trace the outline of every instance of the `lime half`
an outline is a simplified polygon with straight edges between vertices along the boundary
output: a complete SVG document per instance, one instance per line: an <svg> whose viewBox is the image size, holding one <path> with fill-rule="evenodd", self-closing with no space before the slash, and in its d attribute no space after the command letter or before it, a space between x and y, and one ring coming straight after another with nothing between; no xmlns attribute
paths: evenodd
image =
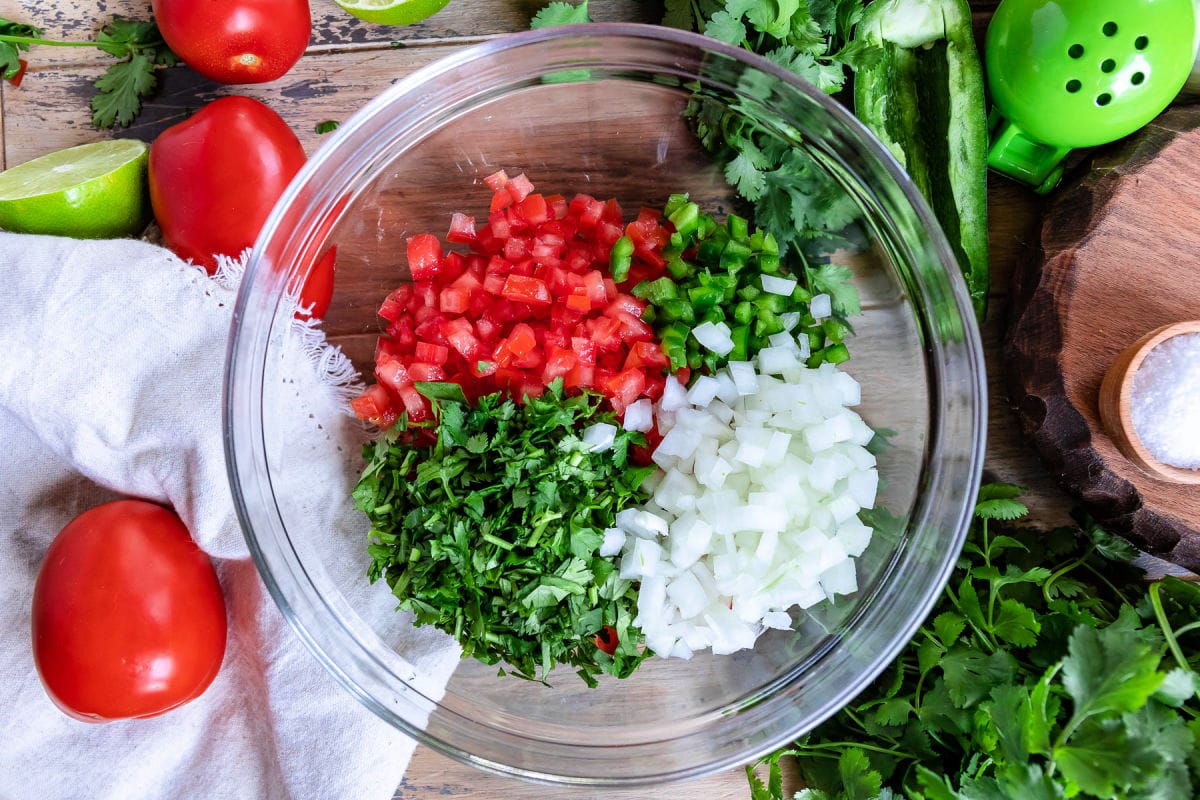
<svg viewBox="0 0 1200 800"><path fill-rule="evenodd" d="M0 230L88 238L114 238L139 234L148 221L147 177L148 145L138 140L120 139L87 144L44 155L0 173Z"/></svg>
<svg viewBox="0 0 1200 800"><path fill-rule="evenodd" d="M338 6L353 16L372 23L388 25L407 25L423 20L444 8L451 0L356 0L335 0Z"/></svg>

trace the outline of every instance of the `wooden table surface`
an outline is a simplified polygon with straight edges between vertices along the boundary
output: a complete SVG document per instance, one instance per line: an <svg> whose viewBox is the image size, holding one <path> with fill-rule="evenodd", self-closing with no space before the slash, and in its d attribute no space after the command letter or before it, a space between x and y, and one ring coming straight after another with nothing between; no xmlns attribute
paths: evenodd
<svg viewBox="0 0 1200 800"><path fill-rule="evenodd" d="M276 82L231 88L211 83L183 67L160 72L160 91L131 129L116 134L151 141L158 133L218 95L245 94L265 101L290 123L310 153L322 140L313 127L323 120L342 120L399 77L458 48L507 32L524 30L544 0L456 0L428 21L404 28L374 26L350 18L329 0L312 0L313 36L309 50L292 71ZM1020 259L1035 258L1041 207L1029 192L996 178L989 189L993 277L990 315L983 332L989 370L990 406L986 477L1016 482L1029 487L1028 501L1039 522L1050 525L1065 523L1070 501L1057 487L1021 435L1004 397L1000 346L1006 314L1009 276ZM29 56L31 67L19 89L0 82L0 166L11 167L47 152L113 135L92 128L88 106L93 82L110 59L88 49L38 47ZM742 800L749 797L743 772L737 769L679 786L653 790L589 791L531 785L486 774L454 762L423 746L418 748L396 797L411 800L456 797L513 800L554 800L591 797L620 800L675 796L678 791L707 800ZM135 0L0 0L0 17L39 25L52 39L89 37L111 15L148 19L149 2ZM657 22L662 13L659 3L634 0L590 0L594 19ZM994 2L975 2L981 24Z"/></svg>

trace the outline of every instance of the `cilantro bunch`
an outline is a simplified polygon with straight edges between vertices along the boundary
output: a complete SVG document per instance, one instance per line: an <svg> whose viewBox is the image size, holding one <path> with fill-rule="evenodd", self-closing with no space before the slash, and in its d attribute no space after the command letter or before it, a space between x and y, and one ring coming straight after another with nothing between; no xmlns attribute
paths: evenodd
<svg viewBox="0 0 1200 800"><path fill-rule="evenodd" d="M97 93L91 100L92 122L98 128L111 128L115 125L129 126L141 110L143 99L153 92L157 84L156 66L174 66L179 59L165 43L153 21L139 21L115 17L102 27L95 40L79 41L42 39L43 29L31 25L0 18L0 78L11 79L21 71L20 54L28 51L31 45L65 47L95 47L117 59L94 83Z"/></svg>
<svg viewBox="0 0 1200 800"><path fill-rule="evenodd" d="M489 664L506 663L514 676L542 681L556 664L569 664L592 687L601 672L626 678L647 655L639 650L640 632L632 626L637 595L630 581L620 578L613 559L597 555L605 528L613 526L616 512L645 501L638 487L653 468L628 464L629 447L645 444L643 434L620 430L611 411L602 411L602 398L594 393L565 397L560 378L541 396L519 404L496 393L469 405L457 383L416 383L418 390L433 401L436 423L432 428L400 421L386 437L363 448L368 464L353 494L356 506L370 517L370 580L386 579L402 610L413 612L417 625L431 624L456 637L467 655ZM617 425L612 448L596 453L580 439L581 431L598 422ZM617 636L615 651L609 655L592 639L603 631Z"/></svg>
<svg viewBox="0 0 1200 800"><path fill-rule="evenodd" d="M749 768L752 800L782 799L780 757L796 756L805 789L795 795L802 800L885 800L902 797L941 800L1046 800L1071 797L1180 800L1193 797L1200 773L1200 702L1197 697L1200 650L1183 646L1200 625L1200 587L1172 578L1148 584L1139 570L1127 563L1137 552L1084 517L1079 529L994 531L989 523L1014 520L1027 513L1014 486L993 485L982 488L969 541L937 609L894 665L847 708L784 751L773 754L765 785Z"/></svg>
<svg viewBox="0 0 1200 800"><path fill-rule="evenodd" d="M730 108L698 95L691 109L701 141L724 165L726 179L754 208L754 220L778 239L784 251L813 255L846 242L844 230L858 219L861 212L853 200L812 157L773 130L757 105L741 102ZM666 0L663 25L697 31L718 40L759 54L772 62L803 77L827 93L834 94L845 88L848 68L858 69L881 56L880 50L853 36L853 31L865 8L860 0L816 0L766 3L753 0ZM750 97L760 93L754 86L740 86Z"/></svg>

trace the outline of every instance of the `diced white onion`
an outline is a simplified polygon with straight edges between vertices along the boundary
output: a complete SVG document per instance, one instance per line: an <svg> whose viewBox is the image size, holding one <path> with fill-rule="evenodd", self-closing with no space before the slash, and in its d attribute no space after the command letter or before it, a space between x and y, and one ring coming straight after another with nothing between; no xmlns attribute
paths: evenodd
<svg viewBox="0 0 1200 800"><path fill-rule="evenodd" d="M755 363L734 361L711 376L699 376L691 390L661 400L655 407L655 420L664 437L651 457L661 469L645 484L653 499L640 509L625 509L617 515L617 528L606 531L602 552L609 554L621 539L620 576L640 583L637 618L649 648L659 656L686 658L705 648L719 655L750 647L765 629L791 627L790 607L807 608L857 590L856 559L868 548L873 530L857 517L861 509L873 507L879 481L874 457L864 447L874 434L850 407L862 398L856 381L830 364L809 370L800 360L808 338L777 334ZM782 378L767 373L777 368Z"/></svg>
<svg viewBox="0 0 1200 800"><path fill-rule="evenodd" d="M797 285L797 280L790 278L786 278L764 274L761 279L764 292L777 295L790 296Z"/></svg>
<svg viewBox="0 0 1200 800"><path fill-rule="evenodd" d="M729 327L724 322L714 323L706 321L692 329L691 333L702 346L720 356L724 356L731 352L734 346Z"/></svg>
<svg viewBox="0 0 1200 800"><path fill-rule="evenodd" d="M705 375L697 377L692 386L688 391L686 397L688 403L705 409L717 396L720 386L720 382L709 376Z"/></svg>
<svg viewBox="0 0 1200 800"><path fill-rule="evenodd" d="M654 421L652 402L645 397L636 401L625 409L625 413L623 421L623 428L628 431L648 432L652 429Z"/></svg>
<svg viewBox="0 0 1200 800"><path fill-rule="evenodd" d="M660 407L666 411L675 411L688 405L687 390L679 380L672 375L665 380L663 395L660 401Z"/></svg>
<svg viewBox="0 0 1200 800"><path fill-rule="evenodd" d="M584 430L581 439L592 452L601 452L610 449L614 442L617 429L614 425L606 423L595 423Z"/></svg>
<svg viewBox="0 0 1200 800"><path fill-rule="evenodd" d="M603 557L610 557L620 553L626 541L626 536L625 532L618 528L609 528L604 531L604 538L599 550L599 554Z"/></svg>
<svg viewBox="0 0 1200 800"><path fill-rule="evenodd" d="M832 302L831 297L827 294L820 294L813 296L809 304L809 311L815 319L820 320L831 316L832 312Z"/></svg>

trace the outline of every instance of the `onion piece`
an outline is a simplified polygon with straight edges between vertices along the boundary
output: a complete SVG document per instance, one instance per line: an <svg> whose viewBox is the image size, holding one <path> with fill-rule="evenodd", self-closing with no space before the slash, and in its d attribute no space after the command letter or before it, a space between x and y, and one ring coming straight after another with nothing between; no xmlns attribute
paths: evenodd
<svg viewBox="0 0 1200 800"><path fill-rule="evenodd" d="M711 376L699 376L690 391L662 399L654 406L655 422L663 437L652 458L661 469L649 483L654 498L641 509L625 509L617 515L617 531L605 534L605 553L624 535L619 576L640 583L636 625L641 627L648 647L660 657L687 657L704 648L721 655L749 647L765 629L791 627L790 607L807 608L858 589L854 560L868 548L873 531L857 515L874 503L879 481L874 457L864 447L874 433L848 406L862 398L858 385L849 375L828 364L809 370L795 352L808 344L804 335L796 343L785 333L752 362L732 362Z"/></svg>

